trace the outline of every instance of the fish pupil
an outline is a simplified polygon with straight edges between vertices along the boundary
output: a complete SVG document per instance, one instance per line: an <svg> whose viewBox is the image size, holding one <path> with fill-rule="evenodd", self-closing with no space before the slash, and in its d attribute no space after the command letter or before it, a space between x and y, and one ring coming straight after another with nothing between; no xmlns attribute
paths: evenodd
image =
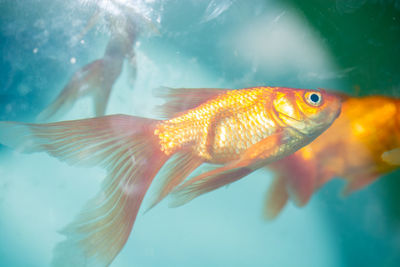
<svg viewBox="0 0 400 267"><path fill-rule="evenodd" d="M316 94L311 94L310 99L312 102L317 103L319 100L320 99L318 95Z"/></svg>

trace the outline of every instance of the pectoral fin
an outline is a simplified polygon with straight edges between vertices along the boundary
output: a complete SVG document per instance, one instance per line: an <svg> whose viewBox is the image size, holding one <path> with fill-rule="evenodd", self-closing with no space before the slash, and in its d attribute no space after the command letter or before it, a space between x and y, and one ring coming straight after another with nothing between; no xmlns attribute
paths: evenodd
<svg viewBox="0 0 400 267"><path fill-rule="evenodd" d="M262 140L245 151L241 158L238 160L197 176L189 180L175 190L173 194L174 196L174 200L170 206L180 206L205 193L209 192L236 181L263 166L257 166L265 159L276 151L282 137L282 133L280 132Z"/></svg>
<svg viewBox="0 0 400 267"><path fill-rule="evenodd" d="M162 177L162 181L158 181L155 195L146 211L152 208L162 200L177 186L182 182L198 167L203 163L203 160L195 156L190 152L185 152L180 153L173 158L170 162L168 162L166 167L168 171L168 173Z"/></svg>
<svg viewBox="0 0 400 267"><path fill-rule="evenodd" d="M170 207L176 207L181 206L189 202L193 199L201 195L214 190L238 180L245 176L249 174L254 171L252 169L246 168L241 167L237 168L229 166L223 166L225 167L218 168L211 171L195 177L176 189L173 193L174 200L170 203Z"/></svg>
<svg viewBox="0 0 400 267"><path fill-rule="evenodd" d="M400 148L397 148L392 150L384 152L381 156L382 160L388 164L398 166L400 166Z"/></svg>

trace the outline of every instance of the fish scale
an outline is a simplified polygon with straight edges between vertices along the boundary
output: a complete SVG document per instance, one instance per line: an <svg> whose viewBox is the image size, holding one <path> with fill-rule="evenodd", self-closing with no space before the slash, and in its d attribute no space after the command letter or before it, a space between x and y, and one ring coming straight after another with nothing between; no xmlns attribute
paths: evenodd
<svg viewBox="0 0 400 267"><path fill-rule="evenodd" d="M231 90L226 94L208 102L194 109L190 110L184 115L162 122L156 128L155 133L160 139L161 148L166 154L170 154L186 144L194 143L194 151L201 157L212 162L224 162L238 157L239 154L252 145L274 132L273 125L263 125L262 121L271 120L271 118L263 111L272 88L268 87L255 88L239 90ZM186 122L196 119L197 123L194 125ZM207 142L211 133L214 139ZM174 135L168 133L172 131ZM212 147L207 147L210 143ZM259 134L254 135L255 131ZM221 129L225 129L224 133Z"/></svg>

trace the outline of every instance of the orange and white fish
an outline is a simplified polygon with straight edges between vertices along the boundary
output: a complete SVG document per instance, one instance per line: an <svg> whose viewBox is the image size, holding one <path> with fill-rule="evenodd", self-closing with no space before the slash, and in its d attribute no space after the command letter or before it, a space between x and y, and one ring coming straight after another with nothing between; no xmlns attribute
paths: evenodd
<svg viewBox="0 0 400 267"><path fill-rule="evenodd" d="M381 96L371 96L367 97L349 97L343 102L341 114L331 127L310 144L293 154L268 166L276 173L275 179L267 194L264 212L265 216L271 219L278 215L280 211L290 198L298 207L306 204L314 192L327 182L336 177L343 178L347 183L343 193L346 195L356 190L363 188L383 175L400 167L400 99Z"/></svg>
<svg viewBox="0 0 400 267"><path fill-rule="evenodd" d="M28 152L44 151L68 163L83 166L92 166L99 165L107 169L108 174L103 183L102 190L86 207L72 224L66 228L66 240L57 246L55 263L59 254L63 260L74 257L65 256L72 246L83 252L86 264L92 262L109 265L127 241L142 201L153 179L163 165L167 162L168 173L160 181L156 197L150 206L154 206L185 180L194 170L204 163L222 164L222 166L193 178L181 186L178 196L179 205L197 196L237 180L273 161L283 158L309 143L331 125L340 112L341 102L339 98L322 90L293 89L277 87L258 87L238 90L212 89L168 89L163 96L170 100L161 108L170 119L164 120L157 120L124 115L114 115L89 119L43 124L28 124L12 122L0 122L0 143Z"/></svg>

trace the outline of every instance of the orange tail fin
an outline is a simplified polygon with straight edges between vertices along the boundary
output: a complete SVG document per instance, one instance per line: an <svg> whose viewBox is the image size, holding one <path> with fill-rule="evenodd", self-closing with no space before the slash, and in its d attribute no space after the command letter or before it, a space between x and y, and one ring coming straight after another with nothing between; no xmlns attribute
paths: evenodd
<svg viewBox="0 0 400 267"><path fill-rule="evenodd" d="M107 169L108 173L102 185L102 191L93 199L89 202L76 218L65 230L66 240L56 246L53 262L54 266L70 266L74 264L80 266L108 266L126 243L142 201L154 177L169 157L160 151L158 143L153 134L154 120L122 115L114 115L90 119L44 124L25 124L10 122L0 122L0 143L16 148L24 152L33 152L44 151L68 163L83 166L90 166L99 165Z"/></svg>

